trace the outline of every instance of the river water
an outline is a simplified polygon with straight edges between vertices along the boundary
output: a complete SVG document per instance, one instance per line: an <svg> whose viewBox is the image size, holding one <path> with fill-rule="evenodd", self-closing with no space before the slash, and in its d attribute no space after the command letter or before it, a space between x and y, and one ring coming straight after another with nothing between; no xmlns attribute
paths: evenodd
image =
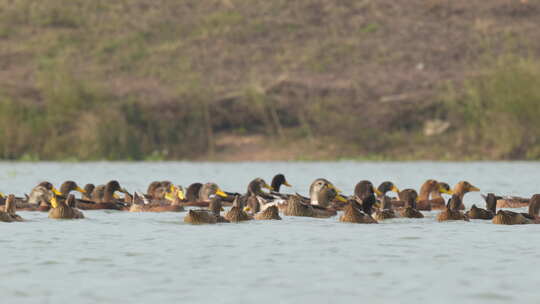
<svg viewBox="0 0 540 304"><path fill-rule="evenodd" d="M340 224L337 218L321 219L283 217L283 221L254 221L238 224L192 226L182 223L183 213L134 213L111 211L85 211L86 219L75 221L57 221L48 219L46 213L18 212L28 221L21 223L0 223L0 279L1 303L245 303L444 303L540 303L537 262L540 258L540 225L508 226L493 225L488 221L455 222L439 223L435 221L436 212L426 212L424 219L395 219L376 225ZM294 188L285 188L284 192L305 194L312 180L324 176L348 194L359 180L368 179L376 184L389 179L401 188L417 188L429 177L454 184L461 180L468 180L483 191L526 196L540 192L540 163L521 162L503 163L442 163L420 162L388 163L342 162L310 163L179 163L0 163L0 192L22 195L43 179L58 184L70 178L82 185L89 182L102 183L115 178L129 190L144 191L150 181L167 179L185 186L196 181L214 181L226 190L244 192L249 181L256 177L263 177L269 182L275 173L284 173ZM483 203L478 193L465 196L465 204Z"/></svg>

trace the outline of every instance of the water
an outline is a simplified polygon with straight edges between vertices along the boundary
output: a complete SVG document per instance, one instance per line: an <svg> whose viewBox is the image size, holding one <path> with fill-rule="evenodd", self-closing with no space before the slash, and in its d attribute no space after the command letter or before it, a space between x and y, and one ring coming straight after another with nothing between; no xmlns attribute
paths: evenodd
<svg viewBox="0 0 540 304"><path fill-rule="evenodd" d="M436 223L435 212L427 212L425 220L395 219L376 225L340 224L337 219L284 218L281 222L255 221L239 224L224 224L205 226L190 226L182 223L183 213L135 213L108 211L84 211L87 219L76 221L50 221L44 213L19 212L28 221L23 223L0 223L0 288L3 303L60 303L69 301L73 303L321 303L389 303L435 302L440 303L539 303L540 297L537 287L540 225L500 226L484 221ZM540 163L380 163L330 162L326 163L85 163L0 163L0 191L19 194L27 192L37 183L46 179L57 184L70 178L81 183L102 183L110 179L117 179L130 190L145 190L149 181L168 179L185 186L196 181L214 181L226 190L243 192L250 179L260 176L269 181L275 173L283 172L294 187L285 191L306 193L311 181L318 177L326 177L348 194L360 179L371 179L375 184L392 179L400 188L417 187L428 177L454 183L466 179L486 192L529 196L540 191L538 183ZM466 195L465 205L482 202L478 193Z"/></svg>

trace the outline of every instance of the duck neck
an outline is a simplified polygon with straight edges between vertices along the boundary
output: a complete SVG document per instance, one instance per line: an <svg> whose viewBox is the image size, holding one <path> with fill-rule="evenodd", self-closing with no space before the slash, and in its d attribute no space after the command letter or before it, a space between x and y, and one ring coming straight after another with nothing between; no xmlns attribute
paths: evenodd
<svg viewBox="0 0 540 304"><path fill-rule="evenodd" d="M109 203L114 201L114 194L115 190L111 187L108 185L107 184L104 191L103 202L105 202Z"/></svg>
<svg viewBox="0 0 540 304"><path fill-rule="evenodd" d="M431 195L433 191L431 183L427 182L422 185L422 186L419 193L418 200L422 201L426 201L429 200L430 196L430 193Z"/></svg>
<svg viewBox="0 0 540 304"><path fill-rule="evenodd" d="M279 192L280 192L280 189L282 185L283 184L281 180L277 178L275 178L272 180L271 187L272 187L274 191Z"/></svg>

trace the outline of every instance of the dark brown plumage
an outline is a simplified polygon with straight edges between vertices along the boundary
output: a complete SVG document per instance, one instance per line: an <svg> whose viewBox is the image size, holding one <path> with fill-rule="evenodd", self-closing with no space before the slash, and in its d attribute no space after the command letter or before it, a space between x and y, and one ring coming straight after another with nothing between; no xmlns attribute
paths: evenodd
<svg viewBox="0 0 540 304"><path fill-rule="evenodd" d="M478 208L476 205L472 205L471 209L466 213L466 216L471 219L475 219L488 220L493 219L496 213L497 198L498 199L499 198L492 193L490 193L485 197L486 205L487 209Z"/></svg>

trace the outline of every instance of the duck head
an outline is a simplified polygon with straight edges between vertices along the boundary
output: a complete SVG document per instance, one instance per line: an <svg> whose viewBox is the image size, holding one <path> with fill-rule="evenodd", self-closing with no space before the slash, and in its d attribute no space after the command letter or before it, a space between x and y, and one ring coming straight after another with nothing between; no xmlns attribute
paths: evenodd
<svg viewBox="0 0 540 304"><path fill-rule="evenodd" d="M272 186L268 185L264 179L260 178L255 178L257 179L252 180L248 185L247 193L251 195L262 195L263 193L262 189L264 188L273 191L274 189Z"/></svg>
<svg viewBox="0 0 540 304"><path fill-rule="evenodd" d="M341 191L334 186L331 182L323 178L319 178L312 182L310 186L310 196L311 204L316 205L320 205L319 198L319 194L323 189L327 188L334 189L335 192L339 194Z"/></svg>
<svg viewBox="0 0 540 304"><path fill-rule="evenodd" d="M83 189L84 189L84 190L86 194L87 195L91 195L95 188L95 185L91 183L87 184L86 184Z"/></svg>
<svg viewBox="0 0 540 304"><path fill-rule="evenodd" d="M454 188L453 193L463 197L464 194L471 192L476 192L481 190L470 183L467 181L460 181Z"/></svg>
<svg viewBox="0 0 540 304"><path fill-rule="evenodd" d="M437 188L438 192L444 194L453 195L453 192L450 187L448 183L444 182L438 182L437 184Z"/></svg>
<svg viewBox="0 0 540 304"><path fill-rule="evenodd" d="M42 187L46 189L47 190L51 191L53 194L58 195L62 195L62 193L52 185L52 183L46 181L39 183L38 187Z"/></svg>
<svg viewBox="0 0 540 304"><path fill-rule="evenodd" d="M200 200L199 195L200 191L203 186L203 184L201 183L193 183L187 188L186 193L186 200L189 202L195 202Z"/></svg>
<svg viewBox="0 0 540 304"><path fill-rule="evenodd" d="M283 185L287 187L291 187L291 186L287 181L284 175L282 174L276 174L272 180L271 185L271 186L273 190L278 192L280 191L280 187Z"/></svg>
<svg viewBox="0 0 540 304"><path fill-rule="evenodd" d="M398 194L399 194L399 190L395 185L395 184L389 181L384 181L386 182L381 183L377 189L380 194L377 196L383 196L388 192L394 192Z"/></svg>
<svg viewBox="0 0 540 304"><path fill-rule="evenodd" d="M61 192L63 196L65 196L69 195L71 191L75 191L85 194L87 193L85 189L83 189L77 185L77 183L73 181L66 181L61 185L60 189L60 193Z"/></svg>
<svg viewBox="0 0 540 304"><path fill-rule="evenodd" d="M220 189L218 185L214 183L207 183L202 186L200 190L199 195L200 200L205 201L210 201L210 196L212 195L216 195L221 197L226 198L228 195Z"/></svg>

